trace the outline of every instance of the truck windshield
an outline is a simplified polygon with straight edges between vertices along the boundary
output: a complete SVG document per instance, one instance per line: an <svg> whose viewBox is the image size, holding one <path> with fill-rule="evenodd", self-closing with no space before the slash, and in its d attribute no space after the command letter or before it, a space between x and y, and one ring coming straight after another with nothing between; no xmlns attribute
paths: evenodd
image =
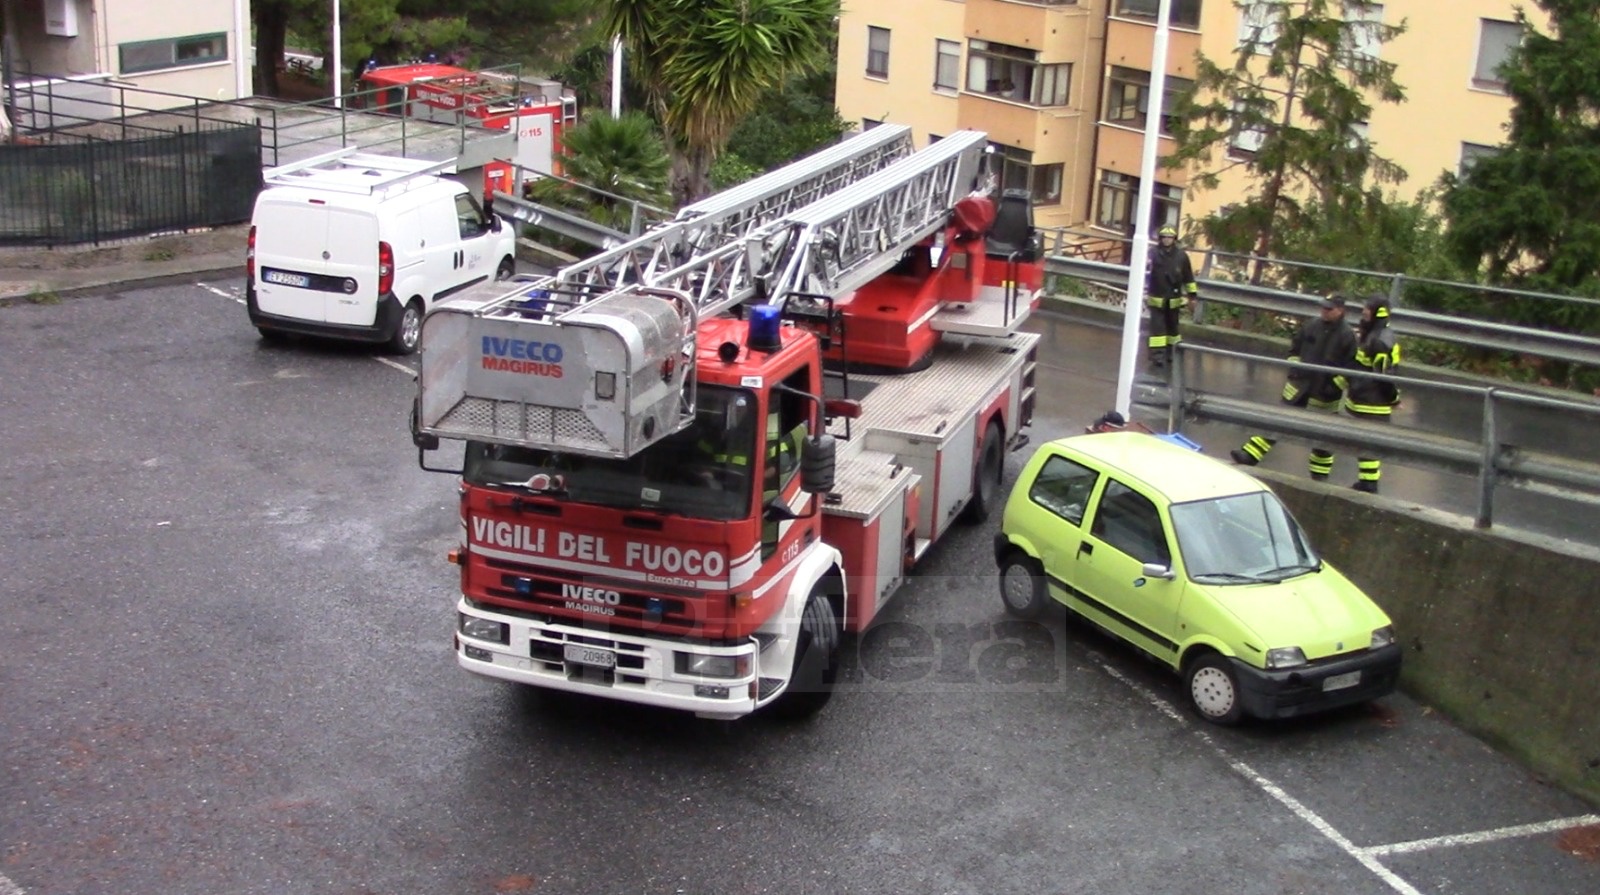
<svg viewBox="0 0 1600 895"><path fill-rule="evenodd" d="M694 424L627 459L597 458L530 448L468 441L463 478L472 485L525 489L530 477L541 474L561 477L562 490L548 492L561 499L627 509L663 511L695 518L730 521L750 515L753 475L761 472L755 454L758 404L753 394L743 390L703 385L698 391Z"/></svg>
<svg viewBox="0 0 1600 895"><path fill-rule="evenodd" d="M1276 496L1267 491L1172 505L1170 512L1188 577L1211 584L1244 584L1277 581L1320 570L1320 561L1301 529Z"/></svg>

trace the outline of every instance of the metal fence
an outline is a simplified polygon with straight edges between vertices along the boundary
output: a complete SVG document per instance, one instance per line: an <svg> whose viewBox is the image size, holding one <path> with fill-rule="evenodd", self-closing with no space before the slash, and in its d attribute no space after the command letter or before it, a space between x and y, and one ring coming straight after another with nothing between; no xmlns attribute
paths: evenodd
<svg viewBox="0 0 1600 895"><path fill-rule="evenodd" d="M1572 489L1600 494L1600 464L1557 452L1566 444L1517 445L1516 440L1527 436L1509 417L1519 410L1556 414L1569 421L1575 431L1591 430L1600 420L1600 404L1590 401L1557 399L1498 387L1427 381L1401 376L1362 373L1366 377L1395 382L1408 393L1450 395L1475 401L1482 408L1478 427L1472 435L1432 428L1377 424L1343 416L1207 392L1187 386L1186 370L1211 357L1279 368L1285 373L1297 369L1349 375L1350 370L1296 362L1181 342L1169 385L1150 391L1151 399L1166 400L1169 430L1179 432L1187 418L1243 425L1255 431L1302 438L1317 444L1378 451L1382 456L1406 459L1445 470L1470 473L1477 478L1475 521L1480 529L1492 526L1496 489L1506 485L1542 488L1571 497Z"/></svg>
<svg viewBox="0 0 1600 895"><path fill-rule="evenodd" d="M159 232L238 223L249 219L254 198L261 187L260 132L254 125L212 125L202 130L144 136L127 140L80 139L41 145L0 145L0 245L51 245L106 241Z"/></svg>

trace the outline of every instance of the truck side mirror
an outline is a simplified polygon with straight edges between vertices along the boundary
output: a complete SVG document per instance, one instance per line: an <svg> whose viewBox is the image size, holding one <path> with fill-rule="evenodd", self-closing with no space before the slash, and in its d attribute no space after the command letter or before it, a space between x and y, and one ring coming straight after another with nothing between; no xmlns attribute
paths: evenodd
<svg viewBox="0 0 1600 895"><path fill-rule="evenodd" d="M833 436L826 434L821 434L815 437L803 441L801 453L801 487L806 493L825 494L834 490L836 467L836 442Z"/></svg>

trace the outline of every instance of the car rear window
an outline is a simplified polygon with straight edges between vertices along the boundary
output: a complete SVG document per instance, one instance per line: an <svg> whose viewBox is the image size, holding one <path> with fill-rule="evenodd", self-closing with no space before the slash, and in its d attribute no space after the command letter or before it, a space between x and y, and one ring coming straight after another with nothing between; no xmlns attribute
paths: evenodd
<svg viewBox="0 0 1600 895"><path fill-rule="evenodd" d="M1029 498L1044 508L1076 525L1082 524L1088 502L1098 478L1098 472L1061 456L1051 456L1045 461L1029 490Z"/></svg>

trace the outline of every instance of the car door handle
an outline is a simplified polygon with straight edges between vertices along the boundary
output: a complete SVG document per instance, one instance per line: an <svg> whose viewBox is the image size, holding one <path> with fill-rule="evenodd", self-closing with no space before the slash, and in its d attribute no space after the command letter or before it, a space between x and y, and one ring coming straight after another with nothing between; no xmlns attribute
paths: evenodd
<svg viewBox="0 0 1600 895"><path fill-rule="evenodd" d="M1092 554L1094 549L1092 544L1086 541L1081 542L1077 552L1079 556L1087 554Z"/></svg>

